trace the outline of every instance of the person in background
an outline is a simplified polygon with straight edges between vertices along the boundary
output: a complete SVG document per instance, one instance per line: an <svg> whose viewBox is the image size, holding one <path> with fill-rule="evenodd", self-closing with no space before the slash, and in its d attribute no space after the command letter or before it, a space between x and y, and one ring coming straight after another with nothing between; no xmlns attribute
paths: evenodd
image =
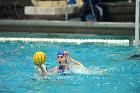
<svg viewBox="0 0 140 93"><path fill-rule="evenodd" d="M86 21L86 15L90 13L92 13L93 17L95 13L96 21L102 21L103 19L103 9L99 6L97 4L97 0L84 0L83 2L85 3L83 4L81 9L80 12L80 17L81 21Z"/></svg>
<svg viewBox="0 0 140 93"><path fill-rule="evenodd" d="M140 59L140 48L138 48L138 54L133 55L126 59Z"/></svg>

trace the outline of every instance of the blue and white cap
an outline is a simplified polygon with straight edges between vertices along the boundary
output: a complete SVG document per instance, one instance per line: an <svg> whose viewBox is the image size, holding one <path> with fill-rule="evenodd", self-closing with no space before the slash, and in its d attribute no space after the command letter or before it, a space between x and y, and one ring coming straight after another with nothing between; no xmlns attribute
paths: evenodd
<svg viewBox="0 0 140 93"><path fill-rule="evenodd" d="M57 57L60 56L64 56L64 51L60 51L57 53Z"/></svg>

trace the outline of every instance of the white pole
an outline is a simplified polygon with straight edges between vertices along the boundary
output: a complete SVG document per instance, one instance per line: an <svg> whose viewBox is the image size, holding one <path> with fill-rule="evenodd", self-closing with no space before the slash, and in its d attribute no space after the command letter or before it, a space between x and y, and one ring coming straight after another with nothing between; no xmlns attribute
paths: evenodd
<svg viewBox="0 0 140 93"><path fill-rule="evenodd" d="M65 12L65 21L68 21L68 0L64 0L66 1Z"/></svg>
<svg viewBox="0 0 140 93"><path fill-rule="evenodd" d="M140 20L139 15L139 8L140 0L136 0L136 4L135 13L135 44L138 45L139 45L139 23L140 22L139 18Z"/></svg>

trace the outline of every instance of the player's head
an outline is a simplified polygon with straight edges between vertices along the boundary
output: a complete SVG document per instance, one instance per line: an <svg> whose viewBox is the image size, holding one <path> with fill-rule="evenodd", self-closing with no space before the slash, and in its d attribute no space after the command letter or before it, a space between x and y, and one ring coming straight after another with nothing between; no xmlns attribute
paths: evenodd
<svg viewBox="0 0 140 93"><path fill-rule="evenodd" d="M59 65L63 65L67 63L67 60L65 56L64 55L64 51L59 51L57 54L57 60Z"/></svg>

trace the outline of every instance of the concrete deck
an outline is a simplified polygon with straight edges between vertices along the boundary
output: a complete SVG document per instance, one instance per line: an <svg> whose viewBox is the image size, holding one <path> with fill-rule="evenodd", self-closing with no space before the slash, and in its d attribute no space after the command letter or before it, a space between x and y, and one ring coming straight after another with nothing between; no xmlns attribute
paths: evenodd
<svg viewBox="0 0 140 93"><path fill-rule="evenodd" d="M110 22L82 22L64 21L51 21L33 20L0 20L0 32L30 32L47 33L65 33L82 34L90 34L107 35L134 35L135 31L135 23L122 23L116 22L118 23Z"/></svg>

